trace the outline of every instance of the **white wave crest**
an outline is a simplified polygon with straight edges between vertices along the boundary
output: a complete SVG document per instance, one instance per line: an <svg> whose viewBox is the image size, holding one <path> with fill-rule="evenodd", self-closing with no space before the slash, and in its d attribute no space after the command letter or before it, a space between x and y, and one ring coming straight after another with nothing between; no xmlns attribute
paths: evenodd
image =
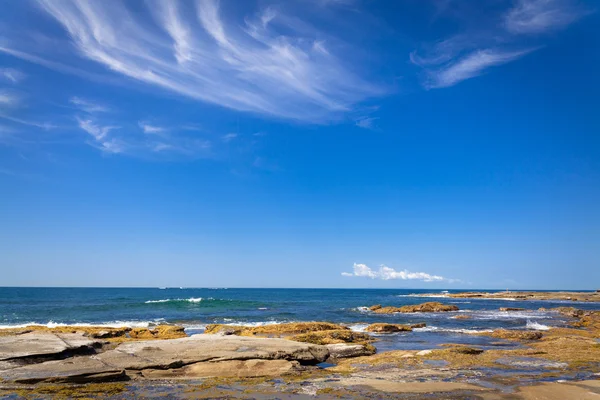
<svg viewBox="0 0 600 400"><path fill-rule="evenodd" d="M348 325L348 326L352 331L357 332L365 332L365 329L370 325L368 324L350 324L352 325Z"/></svg>
<svg viewBox="0 0 600 400"><path fill-rule="evenodd" d="M413 332L444 332L453 333L472 334L492 332L494 330L486 329L469 329L447 328L442 328L434 326L425 326L427 327L413 329Z"/></svg>
<svg viewBox="0 0 600 400"><path fill-rule="evenodd" d="M551 328L548 326L534 321L528 320L527 319L526 328L536 330L548 330Z"/></svg>
<svg viewBox="0 0 600 400"><path fill-rule="evenodd" d="M146 328L150 326L158 324L161 321L155 320L157 321L116 321L100 323L83 323L79 322L75 323L60 323L52 321L47 322L47 323L31 322L19 324L6 324L0 325L0 329L25 328L29 326L41 326L49 328L66 327L64 326L75 327L95 327L118 328L130 327L131 328Z"/></svg>
<svg viewBox="0 0 600 400"><path fill-rule="evenodd" d="M188 299L171 299L151 300L145 301L145 304L159 303L176 302L182 302L199 303L205 299L201 298L190 298ZM205 300L214 300L213 298L209 298Z"/></svg>

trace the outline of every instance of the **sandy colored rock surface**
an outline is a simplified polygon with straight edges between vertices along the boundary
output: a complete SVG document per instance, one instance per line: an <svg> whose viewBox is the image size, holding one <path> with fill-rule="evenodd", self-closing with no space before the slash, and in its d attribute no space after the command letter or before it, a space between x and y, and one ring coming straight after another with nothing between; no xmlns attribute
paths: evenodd
<svg viewBox="0 0 600 400"><path fill-rule="evenodd" d="M238 378L246 378L270 376L279 376L292 372L299 363L285 360L234 360L229 361L198 363L176 369L164 370L148 370L141 372L145 378L156 379L172 378L177 379L188 379L209 377Z"/></svg>
<svg viewBox="0 0 600 400"><path fill-rule="evenodd" d="M69 351L79 351L91 349L100 342L91 340L79 334L56 334L45 332L32 332L20 335L8 336L4 336L0 337L0 361L5 360L29 357L45 357L52 356Z"/></svg>
<svg viewBox="0 0 600 400"><path fill-rule="evenodd" d="M49 361L42 363L29 365L0 372L0 378L4 381L20 383L26 383L49 382L54 383L61 382L76 383L99 382L118 380L126 378L125 371L121 368L108 365L99 360L89 357L77 357L63 360Z"/></svg>
<svg viewBox="0 0 600 400"><path fill-rule="evenodd" d="M253 338L232 336L228 337L209 335L195 335L187 338L159 341L143 341L122 343L117 348L92 356L83 356L17 367L0 372L0 378L5 381L20 382L77 382L88 381L95 382L105 379L117 379L122 375L124 370L164 369L173 369L200 362L210 362L260 360L275 360L296 361L302 364L312 365L325 361L329 356L329 351L326 347L280 339ZM46 337L46 333L36 334ZM34 336L28 339L35 342Z"/></svg>
<svg viewBox="0 0 600 400"><path fill-rule="evenodd" d="M205 334L219 334L245 336L260 336L279 337L287 335L294 335L320 331L335 330L349 330L348 327L337 324L326 322L302 322L298 323L289 323L277 324L254 327L217 324L211 324L206 327Z"/></svg>
<svg viewBox="0 0 600 400"><path fill-rule="evenodd" d="M337 344L330 344L326 345L326 346L330 353L330 357L334 359L351 358L363 356L367 356L375 354L376 350L373 346L369 345L357 344L344 344L341 343Z"/></svg>
<svg viewBox="0 0 600 400"><path fill-rule="evenodd" d="M285 337L290 340L321 345L344 343L351 343L366 344L375 341L375 338L365 333L348 330L329 330L325 331L312 332L291 336Z"/></svg>

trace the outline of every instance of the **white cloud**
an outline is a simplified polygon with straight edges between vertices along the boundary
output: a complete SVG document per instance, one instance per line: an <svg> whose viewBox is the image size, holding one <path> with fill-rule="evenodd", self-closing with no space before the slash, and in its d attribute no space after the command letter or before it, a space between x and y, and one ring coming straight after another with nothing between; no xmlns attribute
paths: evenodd
<svg viewBox="0 0 600 400"><path fill-rule="evenodd" d="M0 68L0 78L16 84L23 80L26 76L24 73L19 70L11 68Z"/></svg>
<svg viewBox="0 0 600 400"><path fill-rule="evenodd" d="M73 104L78 108L88 113L108 112L110 110L106 106L93 102L89 100L78 97L72 97L69 101Z"/></svg>
<svg viewBox="0 0 600 400"><path fill-rule="evenodd" d="M508 31L515 34L537 34L562 28L574 22L586 13L570 0L518 0L516 6L510 10L505 16L505 26Z"/></svg>
<svg viewBox="0 0 600 400"><path fill-rule="evenodd" d="M238 136L238 134L234 133L229 133L224 135L223 134L222 138L224 142L229 142L237 138Z"/></svg>
<svg viewBox="0 0 600 400"><path fill-rule="evenodd" d="M355 121L355 125L361 128L366 129L373 129L374 127L374 122L380 118L374 117L362 117Z"/></svg>
<svg viewBox="0 0 600 400"><path fill-rule="evenodd" d="M481 75L489 68L512 62L543 46L532 44L532 38L524 38L522 34L545 33L568 25L583 16L587 12L575 4L575 0L515 0L514 6L510 9L499 12L481 14L486 20L478 21L477 29L468 29L432 44L425 43L409 55L410 62L424 69L424 77L423 86L428 89L450 87L462 81ZM474 5L485 3L473 2Z"/></svg>
<svg viewBox="0 0 600 400"><path fill-rule="evenodd" d="M441 276L433 275L423 272L411 272L407 270L396 271L395 269L382 265L378 270L374 270L364 264L355 263L352 272L342 272L342 275L348 277L365 277L373 279L390 280L394 280L398 279L403 280L418 280L426 282L443 281L452 281Z"/></svg>
<svg viewBox="0 0 600 400"><path fill-rule="evenodd" d="M284 13L285 6L254 11L243 16L227 13L233 8L225 7L218 0L176 1L161 1L141 3L147 9L130 10L125 2L113 2L69 0L36 0L43 9L63 26L76 50L71 56L80 56L100 64L121 75L195 99L233 109L287 118L316 122L337 117L353 109L354 105L369 97L381 95L383 91L355 73L356 61L349 61L350 51L334 51L331 46L325 47L323 38L332 39L329 33L318 29L306 21L298 24L299 16L290 17ZM52 68L81 75L86 69L64 65L65 59L52 60L56 55L51 53L35 54L14 50L14 46L4 45L0 50ZM68 65L78 65L74 58Z"/></svg>
<svg viewBox="0 0 600 400"><path fill-rule="evenodd" d="M103 142L111 131L119 128L116 126L102 126L97 124L93 121L89 119L81 119L77 118L78 123L80 128L87 132L89 134L97 141Z"/></svg>
<svg viewBox="0 0 600 400"><path fill-rule="evenodd" d="M19 96L18 96L13 93L8 91L4 91L0 90L0 106L11 107L17 105L20 101L20 100Z"/></svg>
<svg viewBox="0 0 600 400"><path fill-rule="evenodd" d="M144 133L149 134L160 134L165 132L167 130L163 127L161 127L153 125L141 121L137 123L141 129L142 129Z"/></svg>
<svg viewBox="0 0 600 400"><path fill-rule="evenodd" d="M535 49L531 49L519 51L507 52L489 49L478 50L450 64L439 70L429 72L430 80L424 85L428 88L440 88L452 86L460 82L480 75L487 69L494 66L502 65L520 58Z"/></svg>

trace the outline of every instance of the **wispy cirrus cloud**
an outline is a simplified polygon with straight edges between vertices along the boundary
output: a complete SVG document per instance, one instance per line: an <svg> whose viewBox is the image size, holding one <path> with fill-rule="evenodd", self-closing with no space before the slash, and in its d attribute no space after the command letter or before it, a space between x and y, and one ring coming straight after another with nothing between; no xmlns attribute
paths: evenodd
<svg viewBox="0 0 600 400"><path fill-rule="evenodd" d="M511 62L533 51L535 49L530 49L518 51L504 51L493 49L476 50L457 61L430 73L431 79L425 83L426 88L440 88L452 86L464 80L472 78L482 74L491 67L497 66Z"/></svg>
<svg viewBox="0 0 600 400"><path fill-rule="evenodd" d="M26 77L25 73L24 73L19 70L12 68L0 68L0 80L4 80L15 84L20 82L26 78Z"/></svg>
<svg viewBox="0 0 600 400"><path fill-rule="evenodd" d="M145 134L160 134L165 133L167 129L166 128L154 125L141 121L140 122L139 120L138 125L142 130Z"/></svg>
<svg viewBox="0 0 600 400"><path fill-rule="evenodd" d="M83 119L77 118L78 123L79 127L89 134L97 141L101 142L105 140L111 131L120 128L117 126L102 126L90 119Z"/></svg>
<svg viewBox="0 0 600 400"><path fill-rule="evenodd" d="M588 13L588 12L577 3L571 0L518 0L516 6L506 13L504 20L506 29L510 32L516 34L538 34L563 28L574 22Z"/></svg>
<svg viewBox="0 0 600 400"><path fill-rule="evenodd" d="M72 54L74 66L79 55L124 76L201 101L233 109L278 117L318 122L339 116L352 110L356 104L369 97L381 95L384 91L355 72L346 59L347 52L339 51L336 47L339 42L327 32L309 23L296 23L297 16L290 18L285 12L285 7L268 7L249 12L240 18L217 0L177 1L161 1L141 3L146 8L137 7L134 13L125 2L91 2L80 0L37 0L38 4L63 27L77 52ZM0 50L16 56L26 56L30 61L69 72L64 67L65 60L53 60L53 54L32 54L4 45Z"/></svg>
<svg viewBox="0 0 600 400"><path fill-rule="evenodd" d="M355 263L352 272L342 272L342 276L351 277L366 277L371 279L390 280L419 280L425 282L453 281L448 279L441 276L429 274L424 272L412 272L405 269L398 271L384 265L380 266L379 269L374 270L365 264Z"/></svg>
<svg viewBox="0 0 600 400"><path fill-rule="evenodd" d="M456 34L432 44L423 44L420 49L410 53L409 58L412 63L424 69L423 86L428 89L449 87L485 73L487 69L515 61L542 47L542 44L532 44L523 38L523 34L542 34L562 28L574 22L587 13L573 0L516 0L512 7L499 14L491 14L487 29L480 28Z"/></svg>
<svg viewBox="0 0 600 400"><path fill-rule="evenodd" d="M87 99L75 96L70 98L69 102L79 109L88 113L101 113L110 111L110 109L103 105Z"/></svg>

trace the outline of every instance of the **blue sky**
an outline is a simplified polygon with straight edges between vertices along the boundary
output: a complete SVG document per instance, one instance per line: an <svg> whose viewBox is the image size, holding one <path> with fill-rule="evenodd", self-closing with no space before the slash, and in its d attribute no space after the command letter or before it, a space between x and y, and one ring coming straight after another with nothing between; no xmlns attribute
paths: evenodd
<svg viewBox="0 0 600 400"><path fill-rule="evenodd" d="M596 2L575 0L403 1L333 0L279 1L163 1L3 0L0 21L0 285L46 286L349 287L596 289L600 280L600 22Z"/></svg>

